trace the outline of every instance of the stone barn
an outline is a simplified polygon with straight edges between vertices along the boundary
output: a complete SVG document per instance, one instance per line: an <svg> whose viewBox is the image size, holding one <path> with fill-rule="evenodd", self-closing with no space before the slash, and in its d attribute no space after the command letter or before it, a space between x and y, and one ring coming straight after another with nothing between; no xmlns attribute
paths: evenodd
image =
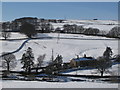
<svg viewBox="0 0 120 90"><path fill-rule="evenodd" d="M73 67L96 67L97 65L97 60L92 57L82 57L80 58L75 58L70 61L70 66Z"/></svg>

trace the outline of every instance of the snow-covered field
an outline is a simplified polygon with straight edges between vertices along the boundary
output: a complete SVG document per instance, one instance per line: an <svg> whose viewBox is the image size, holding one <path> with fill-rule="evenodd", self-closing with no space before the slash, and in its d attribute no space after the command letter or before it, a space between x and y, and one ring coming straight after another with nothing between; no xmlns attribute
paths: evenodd
<svg viewBox="0 0 120 90"><path fill-rule="evenodd" d="M34 55L36 60L39 55L46 54L46 59L45 57L44 64L45 64L50 61L52 53L52 48L54 51L54 58L59 54L63 56L63 60L64 62L68 62L77 55L83 56L85 54L88 56L92 56L96 58L96 57L101 56L106 48L106 46L108 46L112 48L114 55L118 53L118 40L114 39L106 38L105 37L89 36L77 34L60 34L60 38L68 38L66 39L60 39L58 40L57 38L49 39L36 39L28 41L22 49L18 52L13 55L15 55L17 60L18 60L18 64L15 70L21 70L21 65L19 59L21 59L22 55L28 47L31 47L33 50ZM30 81L2 81L3 88L118 88L118 84L116 83L107 83L89 82L67 82L62 83L48 82ZM19 48L21 45L25 40L15 40L11 41L0 41L0 42L2 45L2 51L0 51L0 55L3 52L11 52ZM54 33L48 33L50 34L45 33L47 34L40 34L37 36L42 37L58 37L58 34ZM24 38L26 38L27 37L18 33L12 33L11 39ZM86 71L79 71L76 73L81 74L92 74L92 71L88 71L90 70ZM116 73L117 69L118 68L114 68L113 69ZM74 74L77 72L70 72ZM1 84L1 80L0 82Z"/></svg>
<svg viewBox="0 0 120 90"><path fill-rule="evenodd" d="M77 55L83 56L85 53L87 56L91 56L95 57L102 56L102 55L106 48L106 46L108 46L112 48L114 55L117 54L118 50L118 40L112 39L107 38L103 37L88 36L76 34L62 34L61 33L60 38L64 37L65 38L74 38L72 39L60 39L58 40L57 38L51 39L36 39L28 41L25 45L19 52L15 53L17 60L21 59L22 55L28 47L31 47L33 50L33 52L36 60L39 55L46 54L45 63L50 61L52 53L52 48L54 52L54 58L59 54L63 56L63 60L64 62L68 62ZM2 51L0 53L5 52L11 52L19 48L21 45L25 40L16 40L12 41L0 41L2 44ZM48 37L56 37L59 35L55 33L50 33L52 34L40 34L39 37L41 36ZM11 38L18 37L16 36L21 36L21 35L17 33L13 33ZM81 39L78 40L78 37L79 38ZM73 39L76 38L77 38L77 39ZM81 40L84 39L86 40ZM97 39L99 40L96 40Z"/></svg>
<svg viewBox="0 0 120 90"><path fill-rule="evenodd" d="M100 71L99 73L97 69L87 69L85 70L80 70L68 72L64 72L64 74L77 75L93 75L91 74L96 75L100 75ZM120 69L118 68L120 68L120 64L116 64L117 65L113 65L111 68L107 69L109 70L109 73L107 72L104 73L105 76L110 75L114 76L114 75L118 76L116 75L120 75L119 71L120 73Z"/></svg>

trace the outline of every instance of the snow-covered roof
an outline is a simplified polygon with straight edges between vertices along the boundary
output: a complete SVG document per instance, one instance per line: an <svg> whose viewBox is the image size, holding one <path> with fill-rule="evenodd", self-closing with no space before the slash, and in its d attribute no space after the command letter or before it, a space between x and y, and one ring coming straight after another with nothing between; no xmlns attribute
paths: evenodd
<svg viewBox="0 0 120 90"><path fill-rule="evenodd" d="M80 58L72 59L75 61L81 61L92 60L96 60L93 58L89 58L84 57Z"/></svg>

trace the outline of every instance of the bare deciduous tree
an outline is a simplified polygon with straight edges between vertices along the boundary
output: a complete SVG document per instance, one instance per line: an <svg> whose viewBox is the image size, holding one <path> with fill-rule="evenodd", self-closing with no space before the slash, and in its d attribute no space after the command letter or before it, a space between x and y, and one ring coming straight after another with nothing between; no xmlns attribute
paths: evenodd
<svg viewBox="0 0 120 90"><path fill-rule="evenodd" d="M2 36L5 40L10 37L11 33L9 32L3 31L2 34Z"/></svg>
<svg viewBox="0 0 120 90"><path fill-rule="evenodd" d="M37 59L37 65L41 67L42 64L44 59L45 59L46 54L42 54L44 55L39 55L39 57Z"/></svg>
<svg viewBox="0 0 120 90"><path fill-rule="evenodd" d="M106 58L104 57L98 57L97 60L98 60L97 63L97 68L98 70L101 74L102 77L104 73L105 72L109 69L107 68L110 68L112 65L111 61L106 60Z"/></svg>
<svg viewBox="0 0 120 90"><path fill-rule="evenodd" d="M45 58L46 54L42 54L44 55L39 55L39 57L37 59L37 67L36 72L38 72L38 67L41 67Z"/></svg>
<svg viewBox="0 0 120 90"><path fill-rule="evenodd" d="M4 52L1 54L5 56L2 57L2 64L3 68L7 69L8 73L10 70L11 69L15 68L17 64L15 55L13 54L7 54ZM7 55L4 55L5 54Z"/></svg>

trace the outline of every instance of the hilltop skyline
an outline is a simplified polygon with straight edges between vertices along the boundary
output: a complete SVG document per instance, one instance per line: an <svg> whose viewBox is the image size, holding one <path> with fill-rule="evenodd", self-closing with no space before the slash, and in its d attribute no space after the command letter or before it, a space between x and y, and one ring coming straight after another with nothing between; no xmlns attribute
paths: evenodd
<svg viewBox="0 0 120 90"><path fill-rule="evenodd" d="M108 20L117 20L118 18L118 3L116 2L3 2L2 5L2 20L5 21L11 21L18 18L27 17L33 17L49 19L68 19L89 20L93 19Z"/></svg>

